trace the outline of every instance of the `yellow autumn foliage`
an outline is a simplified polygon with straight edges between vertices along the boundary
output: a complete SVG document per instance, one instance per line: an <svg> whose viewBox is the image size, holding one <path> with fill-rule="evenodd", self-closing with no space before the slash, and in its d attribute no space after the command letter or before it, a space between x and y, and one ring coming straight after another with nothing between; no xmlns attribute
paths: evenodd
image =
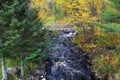
<svg viewBox="0 0 120 80"><path fill-rule="evenodd" d="M73 24L87 23L91 21L97 21L98 19L98 17L96 17L102 13L102 10L104 6L104 0L32 0L32 7L38 7L40 8L39 17L40 18L44 20L45 19L50 18L54 18L50 16L52 16L57 17L54 14L54 7L58 6L63 10L66 12L65 18L66 17L70 17L70 20L66 23L70 23L69 22ZM95 15L92 14L95 13Z"/></svg>
<svg viewBox="0 0 120 80"><path fill-rule="evenodd" d="M67 13L71 18L72 16L72 21L71 22L75 24L86 23L87 23L91 21L97 21L98 20L97 16L101 14L104 6L104 0L66 0L68 4L67 4L65 8L67 9ZM94 16L93 13L96 13ZM94 10L95 11L92 10L93 8Z"/></svg>

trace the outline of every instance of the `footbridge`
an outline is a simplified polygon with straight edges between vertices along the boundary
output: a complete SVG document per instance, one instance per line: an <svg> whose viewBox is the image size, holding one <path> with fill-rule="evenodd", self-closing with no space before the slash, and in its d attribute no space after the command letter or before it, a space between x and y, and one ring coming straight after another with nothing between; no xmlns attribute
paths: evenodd
<svg viewBox="0 0 120 80"><path fill-rule="evenodd" d="M49 30L53 30L64 31L68 31L73 30L74 25L72 24L58 24L54 25L48 25L45 27Z"/></svg>

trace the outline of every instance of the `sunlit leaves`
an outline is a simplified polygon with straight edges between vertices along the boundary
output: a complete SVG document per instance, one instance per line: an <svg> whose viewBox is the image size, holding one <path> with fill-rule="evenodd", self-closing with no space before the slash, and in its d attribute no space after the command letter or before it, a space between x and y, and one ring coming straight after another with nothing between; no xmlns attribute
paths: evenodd
<svg viewBox="0 0 120 80"><path fill-rule="evenodd" d="M66 0L68 3L65 8L66 8L67 12L67 13L71 18L72 16L72 21L71 22L75 24L86 23L90 22L91 21L96 21L97 20L97 16L101 14L104 6L104 0L73 0L75 1L71 0Z"/></svg>

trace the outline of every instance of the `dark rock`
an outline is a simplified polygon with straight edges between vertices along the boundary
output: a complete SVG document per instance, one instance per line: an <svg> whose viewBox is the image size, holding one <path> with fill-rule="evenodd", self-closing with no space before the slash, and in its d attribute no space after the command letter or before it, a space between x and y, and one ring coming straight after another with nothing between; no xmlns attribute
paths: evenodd
<svg viewBox="0 0 120 80"><path fill-rule="evenodd" d="M52 45L48 48L47 48L48 50L47 51L49 55L49 59L46 60L47 64L46 63L45 70L46 74L45 76L46 80L96 80L95 77L94 73L92 72L90 68L91 66L90 59L87 54L88 53L86 53L75 44L72 43L72 36L76 35L75 34L75 32L67 31L63 33L57 37L52 37L52 42L51 40L52 44L51 42Z"/></svg>

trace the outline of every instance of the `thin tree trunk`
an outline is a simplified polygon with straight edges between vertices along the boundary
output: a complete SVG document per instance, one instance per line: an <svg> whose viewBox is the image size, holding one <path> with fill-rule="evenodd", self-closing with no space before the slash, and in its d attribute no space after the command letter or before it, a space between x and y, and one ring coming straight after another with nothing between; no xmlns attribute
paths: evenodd
<svg viewBox="0 0 120 80"><path fill-rule="evenodd" d="M91 27L90 34L89 32L90 36L90 43L94 43L94 30L95 32L94 27L95 29L94 25L90 25Z"/></svg>
<svg viewBox="0 0 120 80"><path fill-rule="evenodd" d="M2 58L2 74L3 80L8 80L7 70L5 60L3 56L2 56L1 60Z"/></svg>
<svg viewBox="0 0 120 80"><path fill-rule="evenodd" d="M56 0L54 0L54 18L55 16L54 23L54 27L56 27Z"/></svg>
<svg viewBox="0 0 120 80"><path fill-rule="evenodd" d="M81 24L81 25L83 29L85 42L87 42L87 30L85 25Z"/></svg>
<svg viewBox="0 0 120 80"><path fill-rule="evenodd" d="M21 55L21 74L22 80L24 77L24 66L23 59L23 55Z"/></svg>

